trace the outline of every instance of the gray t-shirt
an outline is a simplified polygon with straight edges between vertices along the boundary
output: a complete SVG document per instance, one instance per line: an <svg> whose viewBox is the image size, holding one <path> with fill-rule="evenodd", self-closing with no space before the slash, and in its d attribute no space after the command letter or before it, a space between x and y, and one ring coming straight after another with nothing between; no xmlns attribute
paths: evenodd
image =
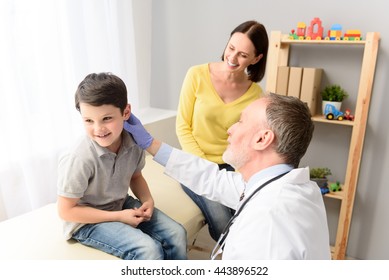
<svg viewBox="0 0 389 280"><path fill-rule="evenodd" d="M122 144L117 155L105 148L100 146L86 135L70 152L68 152L59 159L57 192L59 196L71 198L80 198L79 205L85 205L104 210L112 211L121 210L128 192L131 178L136 171L142 170L145 164L145 155L143 150L135 143L130 135L123 131L122 136ZM73 233L85 224L64 221L64 234L66 239L70 239Z"/></svg>

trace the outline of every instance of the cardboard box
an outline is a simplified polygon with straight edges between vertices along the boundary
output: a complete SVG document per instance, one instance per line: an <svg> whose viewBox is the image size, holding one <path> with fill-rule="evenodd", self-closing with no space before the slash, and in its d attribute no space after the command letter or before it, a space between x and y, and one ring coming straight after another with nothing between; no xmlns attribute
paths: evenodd
<svg viewBox="0 0 389 280"><path fill-rule="evenodd" d="M279 66L278 69L277 74L276 93L282 95L287 95L289 79L289 73L290 67L286 66Z"/></svg>
<svg viewBox="0 0 389 280"><path fill-rule="evenodd" d="M300 99L304 102L306 102L309 108L313 117L317 112L317 104L321 100L320 96L321 82L323 71L323 69L317 68L304 68L303 73L301 86Z"/></svg>
<svg viewBox="0 0 389 280"><path fill-rule="evenodd" d="M294 96L298 98L300 98L300 94L302 79L303 72L303 68L299 67L290 67L289 76L288 88L287 95L290 96Z"/></svg>

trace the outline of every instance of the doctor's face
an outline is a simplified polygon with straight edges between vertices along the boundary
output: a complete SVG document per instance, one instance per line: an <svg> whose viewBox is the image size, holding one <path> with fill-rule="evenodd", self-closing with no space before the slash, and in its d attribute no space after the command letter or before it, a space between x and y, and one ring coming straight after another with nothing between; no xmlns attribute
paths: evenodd
<svg viewBox="0 0 389 280"><path fill-rule="evenodd" d="M263 99L258 99L249 105L244 109L238 122L231 126L228 130L228 140L229 145L223 155L223 160L234 167L235 169L239 170L247 164L251 159L254 151L254 145L256 141L256 132L261 129L261 120L266 120L266 104Z"/></svg>

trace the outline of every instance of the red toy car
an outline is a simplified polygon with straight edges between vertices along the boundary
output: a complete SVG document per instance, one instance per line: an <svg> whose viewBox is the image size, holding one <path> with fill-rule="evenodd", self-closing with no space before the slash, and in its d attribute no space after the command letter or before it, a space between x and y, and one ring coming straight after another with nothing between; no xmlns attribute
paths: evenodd
<svg viewBox="0 0 389 280"><path fill-rule="evenodd" d="M353 121L354 119L354 115L351 114L351 110L350 109L346 109L344 115L344 119L347 120Z"/></svg>

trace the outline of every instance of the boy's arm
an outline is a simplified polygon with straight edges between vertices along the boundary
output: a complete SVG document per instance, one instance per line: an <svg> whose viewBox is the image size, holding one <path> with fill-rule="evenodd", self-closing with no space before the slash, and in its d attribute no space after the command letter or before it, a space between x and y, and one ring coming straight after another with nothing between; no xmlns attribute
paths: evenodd
<svg viewBox="0 0 389 280"><path fill-rule="evenodd" d="M154 208L154 201L153 199L147 183L141 172L138 172L134 173L131 179L130 186L131 190L137 198L141 201L142 205L138 210L142 211L142 214L145 219L145 220L149 220L152 216Z"/></svg>
<svg viewBox="0 0 389 280"><path fill-rule="evenodd" d="M141 222L145 221L142 211L138 209L127 209L119 211L108 211L102 210L87 206L78 205L79 198L71 198L59 196L57 202L59 215L63 220L72 222L76 222L86 224L99 223L103 222L116 221L122 222L130 225L136 228Z"/></svg>

